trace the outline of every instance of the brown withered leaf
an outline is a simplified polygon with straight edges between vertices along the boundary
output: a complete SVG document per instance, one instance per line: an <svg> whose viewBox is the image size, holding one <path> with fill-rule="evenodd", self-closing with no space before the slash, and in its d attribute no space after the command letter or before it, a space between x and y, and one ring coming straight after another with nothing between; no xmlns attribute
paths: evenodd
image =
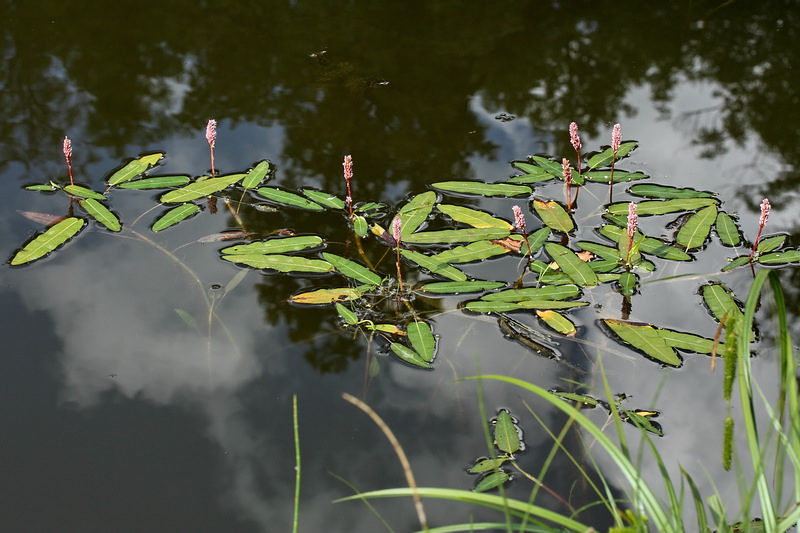
<svg viewBox="0 0 800 533"><path fill-rule="evenodd" d="M242 231L227 231L212 234L202 237L197 240L198 243L207 243L223 241L250 237L254 233L250 233Z"/></svg>
<svg viewBox="0 0 800 533"><path fill-rule="evenodd" d="M576 252L576 255L584 262L588 262L592 260L595 256L592 252L586 251L582 251L580 252Z"/></svg>
<svg viewBox="0 0 800 533"><path fill-rule="evenodd" d="M41 224L48 227L53 225L65 219L65 216L37 212L18 210L17 211L19 214L30 220Z"/></svg>
<svg viewBox="0 0 800 533"><path fill-rule="evenodd" d="M489 241L493 244L498 245L510 251L517 252L521 251L522 242L507 237L503 239L493 240Z"/></svg>

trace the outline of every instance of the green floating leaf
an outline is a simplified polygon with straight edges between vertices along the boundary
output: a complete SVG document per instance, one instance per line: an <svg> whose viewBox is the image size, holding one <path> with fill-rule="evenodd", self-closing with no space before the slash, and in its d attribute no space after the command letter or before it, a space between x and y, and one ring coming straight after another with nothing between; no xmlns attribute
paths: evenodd
<svg viewBox="0 0 800 533"><path fill-rule="evenodd" d="M376 324L366 323L365 326L368 330L379 331L395 335L405 335L404 331L394 324Z"/></svg>
<svg viewBox="0 0 800 533"><path fill-rule="evenodd" d="M727 265L721 269L722 272L726 272L734 269L740 266L750 263L750 258L747 256L741 256L731 260L728 265Z"/></svg>
<svg viewBox="0 0 800 533"><path fill-rule="evenodd" d="M511 230L513 227L510 223L485 212L470 208L461 206L445 204L438 204L437 209L457 222L464 223L476 228L498 228Z"/></svg>
<svg viewBox="0 0 800 533"><path fill-rule="evenodd" d="M416 321L407 325L407 334L412 347L426 363L433 360L436 348L436 339L432 333L430 326L426 322L420 321Z"/></svg>
<svg viewBox="0 0 800 533"><path fill-rule="evenodd" d="M676 242L687 250L700 248L706 241L715 222L718 214L716 205L712 205L700 210L691 216L680 229L676 237Z"/></svg>
<svg viewBox="0 0 800 533"><path fill-rule="evenodd" d="M800 262L800 250L786 250L788 251L776 252L762 255L756 259L760 264L771 265L779 265Z"/></svg>
<svg viewBox="0 0 800 533"><path fill-rule="evenodd" d="M599 281L595 272L571 250L565 247L555 243L545 243L545 250L558 265L564 273L572 279L574 283L580 286L593 286L597 285Z"/></svg>
<svg viewBox="0 0 800 533"><path fill-rule="evenodd" d="M126 189L141 190L160 189L164 188L181 187L187 184L191 181L190 177L186 175L173 175L169 176L157 176L129 181L119 184L119 188Z"/></svg>
<svg viewBox="0 0 800 533"><path fill-rule="evenodd" d="M431 272L432 273L456 281L467 281L467 276L463 272L449 265L444 264L437 260L418 252L409 250L401 250L401 255L408 260Z"/></svg>
<svg viewBox="0 0 800 533"><path fill-rule="evenodd" d="M349 287L326 289L321 289L297 294L290 297L288 301L292 303L304 305L321 305L356 300L362 297L364 293L375 287L373 286L360 286L355 288Z"/></svg>
<svg viewBox="0 0 800 533"><path fill-rule="evenodd" d="M421 285L419 290L423 292L438 294L454 294L478 292L500 288L506 285L504 282L496 282L480 280L472 281L431 282Z"/></svg>
<svg viewBox="0 0 800 533"><path fill-rule="evenodd" d="M174 225L200 211L200 206L192 203L185 203L168 210L155 221L152 227L152 232L158 232Z"/></svg>
<svg viewBox="0 0 800 533"><path fill-rule="evenodd" d="M656 328L648 324L626 322L614 319L603 319L602 321L619 339L642 352L650 358L668 366L677 367L681 366L682 360L673 348L669 346L661 336Z"/></svg>
<svg viewBox="0 0 800 533"><path fill-rule="evenodd" d="M337 311L340 317L349 325L356 325L359 321L357 315L351 310L336 301L335 306Z"/></svg>
<svg viewBox="0 0 800 533"><path fill-rule="evenodd" d="M638 184L629 188L628 192L633 195L651 198L676 199L697 198L711 198L715 196L715 193L688 188L680 188L676 187L652 184Z"/></svg>
<svg viewBox="0 0 800 533"><path fill-rule="evenodd" d="M548 173L553 176L560 179L562 178L562 165L561 161L555 161L543 156L533 155L528 157L529 159Z"/></svg>
<svg viewBox="0 0 800 533"><path fill-rule="evenodd" d="M549 227L545 226L528 235L526 241L524 237L520 235L512 235L511 238L521 242L521 247L520 252L526 255L530 253L531 255L536 254L551 235L551 231ZM528 244L530 244L530 249L528 248Z"/></svg>
<svg viewBox="0 0 800 533"><path fill-rule="evenodd" d="M362 238L366 236L369 230L369 226L365 217L360 215L356 215L353 220L353 230L355 234Z"/></svg>
<svg viewBox="0 0 800 533"><path fill-rule="evenodd" d="M435 259L446 264L452 264L467 263L490 258L508 253L509 249L500 245L487 241L479 241L463 246L459 246L432 256Z"/></svg>
<svg viewBox="0 0 800 533"><path fill-rule="evenodd" d="M543 310L562 309L586 306L589 302L577 301L534 300L529 300L517 302L477 300L466 303L465 308L473 312L480 313L492 313L507 312L526 309L531 310Z"/></svg>
<svg viewBox="0 0 800 533"><path fill-rule="evenodd" d="M646 431L653 433L659 436L663 436L663 432L660 425L650 420L650 417L655 416L650 413L658 413L653 411L644 411L648 416L643 415L641 411L622 410L621 414L625 420L634 425L640 427Z"/></svg>
<svg viewBox="0 0 800 533"><path fill-rule="evenodd" d="M510 475L507 473L502 471L498 471L487 474L479 481L473 490L476 492L485 492L496 488L504 484L510 479Z"/></svg>
<svg viewBox="0 0 800 533"><path fill-rule="evenodd" d="M727 212L720 211L717 216L715 225L716 231L723 245L728 246L737 246L742 242L741 234L733 218Z"/></svg>
<svg viewBox="0 0 800 533"><path fill-rule="evenodd" d="M431 368L429 363L422 358L417 352L399 343L391 343L390 347L394 354L398 356L403 361L412 365L424 368Z"/></svg>
<svg viewBox="0 0 800 533"><path fill-rule="evenodd" d="M539 166L531 163L519 161L514 161L510 164L526 174L515 176L506 181L509 183L532 184L542 182L554 179L556 176Z"/></svg>
<svg viewBox="0 0 800 533"><path fill-rule="evenodd" d="M242 264L257 269L269 269L284 273L291 272L318 274L330 272L334 269L333 265L325 261L310 259L298 256L249 254L230 254L228 255L223 255L222 259L238 264Z"/></svg>
<svg viewBox="0 0 800 533"><path fill-rule="evenodd" d="M435 192L429 191L415 196L399 210L397 214L400 218L401 222L401 240L404 241L426 221L432 210L437 197Z"/></svg>
<svg viewBox="0 0 800 533"><path fill-rule="evenodd" d="M574 223L571 216L567 212L558 202L552 201L547 201L533 200L534 209L539 217L545 225L553 230L565 233L571 232L575 227Z"/></svg>
<svg viewBox="0 0 800 533"><path fill-rule="evenodd" d="M510 289L485 295L481 300L492 301L497 301L516 302L534 300L562 300L564 299L578 297L581 291L577 285L561 285L559 286L550 286L534 287L519 289Z"/></svg>
<svg viewBox="0 0 800 533"><path fill-rule="evenodd" d="M714 340L695 335L668 329L658 328L658 334L670 347L685 351L701 354L711 354L713 347ZM722 353L724 346L720 343L717 348L717 352Z"/></svg>
<svg viewBox="0 0 800 533"><path fill-rule="evenodd" d="M52 183L45 184L36 184L30 185L23 187L25 190L40 191L50 192L55 191L57 187Z"/></svg>
<svg viewBox="0 0 800 533"><path fill-rule="evenodd" d="M694 210L709 206L718 204L718 200L714 198L690 198L686 199L662 200L641 201L637 205L637 216L660 215ZM607 208L608 213L612 215L627 215L628 211L628 202L610 204Z"/></svg>
<svg viewBox="0 0 800 533"><path fill-rule="evenodd" d="M266 159L257 163L255 167L248 172L242 181L242 187L246 189L252 189L258 186L267 176L270 170L270 163Z"/></svg>
<svg viewBox="0 0 800 533"><path fill-rule="evenodd" d="M536 312L538 317L548 326L559 333L565 335L574 335L577 331L575 324L562 314L552 310L537 310Z"/></svg>
<svg viewBox="0 0 800 533"><path fill-rule="evenodd" d="M207 178L201 178L194 182L179 189L168 192L160 197L160 202L165 203L182 203L209 196L215 193L223 190L239 181L245 174L238 173L224 176Z"/></svg>
<svg viewBox="0 0 800 533"><path fill-rule="evenodd" d="M614 153L611 147L602 152L594 155L587 162L589 169L594 169L599 167L610 166L614 157ZM616 154L616 162L628 155L639 144L636 142L624 142L626 143L621 143Z"/></svg>
<svg viewBox="0 0 800 533"><path fill-rule="evenodd" d="M433 188L447 192L462 194L476 195L492 197L496 196L511 197L523 195L529 195L533 192L531 188L523 185L519 185L504 183L495 183L491 184L477 181L448 181L430 184Z"/></svg>
<svg viewBox="0 0 800 533"><path fill-rule="evenodd" d="M404 242L412 244L444 244L479 241L482 240L501 239L509 236L509 230L497 228L472 228L468 229L463 229L421 232L411 234L403 238Z"/></svg>
<svg viewBox="0 0 800 533"><path fill-rule="evenodd" d="M360 264L340 256L326 252L322 254L324 259L334 266L334 268L344 275L359 282L369 285L379 286L382 281L381 277Z"/></svg>
<svg viewBox="0 0 800 533"><path fill-rule="evenodd" d="M79 204L85 209L88 214L111 231L116 232L121 231L121 224L119 218L106 207L106 206L95 199L90 198L88 199L80 199Z"/></svg>
<svg viewBox="0 0 800 533"><path fill-rule="evenodd" d="M701 292L704 303L715 319L719 323L729 317L738 322L743 316L740 308L727 288L719 283L709 283L702 287Z"/></svg>
<svg viewBox="0 0 800 533"><path fill-rule="evenodd" d="M574 244L584 250L588 251L601 258L608 261L618 262L623 261L619 250L620 249L589 241L579 241Z"/></svg>
<svg viewBox="0 0 800 533"><path fill-rule="evenodd" d="M784 243L786 239L787 235L777 235L775 236L767 237L760 240L756 248L756 251L764 254L772 251L781 247Z"/></svg>
<svg viewBox="0 0 800 533"><path fill-rule="evenodd" d="M118 185L122 183L133 179L145 172L148 168L157 164L164 155L163 151L146 155L131 161L109 175L106 180L109 185Z"/></svg>
<svg viewBox="0 0 800 533"><path fill-rule="evenodd" d="M354 209L355 212L361 213L365 213L371 211L382 210L386 208L386 205L382 203L370 202L364 202L357 205Z"/></svg>
<svg viewBox="0 0 800 533"><path fill-rule="evenodd" d="M642 234L637 231L637 233L634 238L639 245L639 252L657 256L661 258L678 261L688 261L692 259L687 253L680 249L669 245L657 239L649 237L642 238ZM604 225L599 230L600 233L615 242L619 243L621 238L628 239L627 233L625 229L614 225Z"/></svg>
<svg viewBox="0 0 800 533"><path fill-rule="evenodd" d="M640 172L628 172L615 170L614 175L614 183L622 183L640 180L648 178L649 176ZM583 177L587 181L598 183L610 183L611 179L611 174L610 170L604 170L600 171L589 171L583 173Z"/></svg>
<svg viewBox="0 0 800 533"><path fill-rule="evenodd" d="M620 292L625 296L631 296L635 293L635 288L638 282L637 276L634 273L626 272L621 274L618 281L620 288Z"/></svg>
<svg viewBox="0 0 800 533"><path fill-rule="evenodd" d="M574 393L551 390L550 392L554 395L566 400L573 401L586 406L596 407L601 404L596 398L586 395Z"/></svg>
<svg viewBox="0 0 800 533"><path fill-rule="evenodd" d="M509 413L505 410L500 410L498 414L494 428L494 440L498 449L508 454L516 453L520 448L521 444L516 427Z"/></svg>
<svg viewBox="0 0 800 533"><path fill-rule="evenodd" d="M261 187L256 189L256 193L262 197L275 203L303 209L314 210L319 211L324 210L324 207L312 201L290 192L281 189L268 187Z"/></svg>
<svg viewBox="0 0 800 533"><path fill-rule="evenodd" d="M536 272L539 276L537 281L541 284L548 285L570 285L575 282L565 273L544 262L536 260L531 262L529 266L532 272Z"/></svg>
<svg viewBox="0 0 800 533"><path fill-rule="evenodd" d="M303 236L280 238L271 238L266 240L253 242L248 244L231 246L220 250L224 254L265 254L286 253L299 251L317 247L324 242L322 238L318 236L313 235L311 236Z"/></svg>
<svg viewBox="0 0 800 533"><path fill-rule="evenodd" d="M477 462L473 467L468 470L468 472L473 474L487 472L495 470L499 468L506 462L510 460L510 457L502 456L494 459L484 459Z"/></svg>
<svg viewBox="0 0 800 533"><path fill-rule="evenodd" d="M88 188L77 185L67 185L62 189L71 195L83 198L88 198L100 200L106 200L107 198L103 194Z"/></svg>
<svg viewBox="0 0 800 533"><path fill-rule="evenodd" d="M13 256L11 260L11 265L20 265L34 261L50 253L76 235L84 226L86 222L83 218L69 217L57 223L35 237Z"/></svg>
<svg viewBox="0 0 800 533"><path fill-rule="evenodd" d="M316 203L332 209L344 209L346 205L345 201L329 193L311 189L303 189L302 193L307 197Z"/></svg>

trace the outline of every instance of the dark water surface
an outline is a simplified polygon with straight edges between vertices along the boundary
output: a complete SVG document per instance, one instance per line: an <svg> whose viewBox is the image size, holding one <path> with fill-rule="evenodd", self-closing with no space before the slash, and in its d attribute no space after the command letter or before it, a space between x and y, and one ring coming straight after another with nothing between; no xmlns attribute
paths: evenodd
<svg viewBox="0 0 800 533"><path fill-rule="evenodd" d="M167 151L160 173L205 174L210 163L203 131L209 117L220 122L215 164L224 172L242 171L266 157L278 168L274 184L290 188L311 185L343 195L341 157L355 157L355 199L395 203L437 181L456 179L504 180L513 173L507 162L536 153L571 155L566 126L576 120L587 148L609 143L611 126L620 121L624 138L641 142L626 168L645 171L658 183L717 191L753 239L763 196L774 204L768 230L797 233L800 96L800 2L514 2L487 9L474 2L160 2L1 2L2 124L0 131L0 255L7 258L41 227L17 214L16 209L63 214L65 198L21 190L23 184L67 177L60 146L65 134L73 140L76 181L101 189L101 178L124 159L152 149ZM367 381L369 345L341 331L331 309L293 308L284 299L317 281L252 272L218 303L217 312L229 331L213 330L210 342L179 318L176 307L204 320L204 294L216 299L241 270L219 259L218 244L189 244L174 253L197 274L200 284L152 245L97 229L30 267L0 269L2 353L0 360L0 487L0 531L123 531L250 532L291 530L295 469L291 401L297 394L302 448L301 531L375 532L386 529L363 503L330 503L353 492L337 475L362 491L405 486L402 470L386 439L365 415L340 398L344 391L362 398L384 417L406 449L420 485L467 489L474 481L464 470L486 450L474 382L454 382L477 371L516 376L550 388L567 376L559 366L504 338L493 319L455 311L456 297L427 303L446 312L432 317L439 344L435 371L424 372L378 355L379 374ZM679 461L709 496L711 474L725 497L735 496L735 484L721 472L722 372L708 373L708 358L688 355L682 368L668 371L607 339L593 324L598 318L619 316L619 296L604 288L589 295L592 305L572 314L583 326L576 342L557 340L563 355L592 371L585 380L599 387L598 356L615 391L634 396L630 407L658 407L666 435L657 441L674 477ZM715 326L695 291L731 252L712 242L702 259L679 271L699 273L698 279L650 284L635 299L631 318L713 337ZM170 250L235 225L230 215L206 213L153 237L147 227L153 220L153 193L118 191L112 204L127 226ZM564 421L544 405L505 385L485 383L485 403L490 416L504 406L521 419L527 449L519 461L536 474L551 444L523 403L527 402L556 432ZM265 234L281 227L343 239L340 217L287 210L266 214L247 207L242 214L251 229ZM589 500L567 461L560 459L544 482L579 505ZM375 506L396 532L418 527L410 500L376 502ZM427 509L434 526L467 521L474 510L458 504L429 502ZM513 280L517 261L506 260L467 268L475 276ZM776 373L766 331L755 373L767 383ZM797 273L782 273L794 319L798 316ZM724 279L743 298L749 286L749 272L737 272ZM508 218L513 200L491 200L479 205ZM584 205L603 205L605 188L582 194ZM519 478L511 494L525 499L532 485ZM614 469L598 458L611 482L626 488ZM606 519L589 513L580 518L603 529ZM541 496L536 503L562 510L554 500ZM646 461L641 469L653 477L658 471ZM498 518L481 510L474 519Z"/></svg>

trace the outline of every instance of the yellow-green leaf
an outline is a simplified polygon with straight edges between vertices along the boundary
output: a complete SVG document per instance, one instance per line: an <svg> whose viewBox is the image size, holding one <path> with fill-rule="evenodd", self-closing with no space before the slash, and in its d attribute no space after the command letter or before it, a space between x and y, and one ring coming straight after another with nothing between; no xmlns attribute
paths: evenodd
<svg viewBox="0 0 800 533"><path fill-rule="evenodd" d="M420 356L424 361L429 362L433 360L436 348L436 339L432 333L430 326L426 322L420 321L416 321L408 324L407 329L407 335L412 347Z"/></svg>
<svg viewBox="0 0 800 533"><path fill-rule="evenodd" d="M714 198L689 198L685 199L660 200L642 201L637 204L637 216L658 215L687 211L691 211L705 207L718 204L718 200ZM607 209L608 213L612 215L627 215L628 211L628 202L622 202L609 205Z"/></svg>
<svg viewBox="0 0 800 533"><path fill-rule="evenodd" d="M482 240L499 239L507 237L510 233L508 229L494 228L472 228L468 229L463 229L419 232L411 234L403 238L404 242L412 244L445 244L467 242L473 242Z"/></svg>
<svg viewBox="0 0 800 533"><path fill-rule="evenodd" d="M121 224L119 218L104 205L97 200L92 198L87 199L80 199L79 204L96 220L113 232L117 232L121 230Z"/></svg>
<svg viewBox="0 0 800 533"><path fill-rule="evenodd" d="M593 286L597 285L599 281L595 272L571 250L565 247L555 243L545 243L545 248L547 252L558 265L564 273L572 279L578 286Z"/></svg>
<svg viewBox="0 0 800 533"><path fill-rule="evenodd" d="M242 187L246 189L253 189L259 185L269 173L270 169L270 163L266 159L257 163L255 167L248 172L242 181Z"/></svg>
<svg viewBox="0 0 800 533"><path fill-rule="evenodd" d="M461 206L445 204L438 204L437 209L457 222L464 223L477 228L499 228L511 230L513 226L508 222L485 212L470 208Z"/></svg>
<svg viewBox="0 0 800 533"><path fill-rule="evenodd" d="M102 194L91 189L77 185L67 185L62 189L71 195L83 198L90 198L100 200L106 200L107 198Z"/></svg>
<svg viewBox="0 0 800 533"><path fill-rule="evenodd" d="M463 246L459 246L431 256L442 263L451 264L467 263L490 258L508 253L509 249L500 245L494 244L488 241L479 241Z"/></svg>
<svg viewBox="0 0 800 533"><path fill-rule="evenodd" d="M69 217L57 223L35 237L13 256L11 260L11 265L20 265L34 261L50 253L70 239L74 237L84 226L86 222L83 218Z"/></svg>
<svg viewBox="0 0 800 533"><path fill-rule="evenodd" d="M340 256L326 252L322 254L324 259L336 268L340 272L344 275L357 281L369 285L374 285L376 286L381 284L381 277L364 266L355 262Z"/></svg>
<svg viewBox="0 0 800 533"><path fill-rule="evenodd" d="M562 314L552 310L537 310L536 312L540 319L541 319L552 329L564 335L574 335L577 331L574 323Z"/></svg>
<svg viewBox="0 0 800 533"><path fill-rule="evenodd" d="M503 409L498 414L494 429L494 435L495 443L500 450L508 454L516 453L520 448L520 441L516 426L507 411Z"/></svg>
<svg viewBox="0 0 800 533"><path fill-rule="evenodd" d="M182 203L209 196L217 192L221 191L239 181L245 174L241 173L203 179L201 178L196 181L179 189L168 192L161 196L160 201L163 203Z"/></svg>
<svg viewBox="0 0 800 533"><path fill-rule="evenodd" d="M417 352L399 343L391 343L390 347L393 353L399 357L403 361L412 365L424 368L431 368L429 362L425 361Z"/></svg>
<svg viewBox="0 0 800 533"><path fill-rule="evenodd" d="M506 301L517 302L529 300L561 300L576 297L580 295L580 289L575 285L561 285L557 286L552 286L532 287L520 289L510 289L485 295L482 299L488 301Z"/></svg>
<svg viewBox="0 0 800 533"><path fill-rule="evenodd" d="M362 286L357 288L348 287L328 289L321 289L300 293L292 296L287 300L295 304L310 305L321 305L354 300L359 299L365 292L374 287L368 286L366 287Z"/></svg>
<svg viewBox="0 0 800 533"><path fill-rule="evenodd" d="M480 280L473 280L471 281L432 282L423 285L418 289L423 292L438 294L455 294L477 292L496 289L507 285L503 282L496 282Z"/></svg>
<svg viewBox="0 0 800 533"><path fill-rule="evenodd" d="M712 205L698 211L698 212L692 215L680 229L676 237L676 242L685 247L687 251L701 247L708 238L711 229L717 217L717 207Z"/></svg>
<svg viewBox="0 0 800 533"><path fill-rule="evenodd" d="M679 367L682 363L681 357L666 342L652 325L646 324L629 322L613 319L605 319L601 321L620 339L625 343L644 353L648 357L667 366Z"/></svg>
<svg viewBox="0 0 800 533"><path fill-rule="evenodd" d="M279 272L294 272L315 274L331 272L334 266L325 261L310 259L302 257L273 254L274 255L248 254L230 254L228 255L223 255L222 259L238 264L242 264L253 268L275 270Z"/></svg>
<svg viewBox="0 0 800 533"><path fill-rule="evenodd" d="M490 197L499 196L510 197L524 195L531 195L532 189L524 185L519 185L504 183L495 183L491 184L478 181L448 181L446 182L439 182L431 184L431 187L444 191L461 194L486 196Z"/></svg>
<svg viewBox="0 0 800 533"><path fill-rule="evenodd" d="M170 176L157 176L129 181L119 184L119 188L124 189L144 190L177 187L181 187L187 184L191 181L190 177L186 175L172 175Z"/></svg>
<svg viewBox="0 0 800 533"><path fill-rule="evenodd" d="M158 232L174 225L200 211L200 207L198 205L191 203L185 203L168 210L155 221L152 227L152 232Z"/></svg>
<svg viewBox="0 0 800 533"><path fill-rule="evenodd" d="M544 224L553 230L565 233L571 232L575 227L574 223L571 216L567 212L558 202L552 201L546 201L534 200L533 205L537 214Z"/></svg>
<svg viewBox="0 0 800 533"><path fill-rule="evenodd" d="M312 235L310 236L301 236L281 238L281 237L239 245L223 248L220 252L224 254L265 254L286 253L299 251L320 246L324 242L322 238L318 236Z"/></svg>
<svg viewBox="0 0 800 533"><path fill-rule="evenodd" d="M133 179L145 172L148 168L157 164L160 159L164 156L163 152L155 152L130 161L117 170L114 171L105 179L109 185L117 185Z"/></svg>
<svg viewBox="0 0 800 533"><path fill-rule="evenodd" d="M715 225L717 233L723 245L728 246L738 246L741 242L741 234L733 218L727 213L722 211L718 213Z"/></svg>
<svg viewBox="0 0 800 533"><path fill-rule="evenodd" d="M426 221L432 210L437 197L435 192L429 191L415 196L401 208L397 214L400 218L401 222L401 240L404 241Z"/></svg>

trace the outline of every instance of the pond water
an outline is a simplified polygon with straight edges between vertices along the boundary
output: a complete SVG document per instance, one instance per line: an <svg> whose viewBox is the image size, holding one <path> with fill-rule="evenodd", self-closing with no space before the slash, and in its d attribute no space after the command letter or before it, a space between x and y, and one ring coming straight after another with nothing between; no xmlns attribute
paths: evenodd
<svg viewBox="0 0 800 533"><path fill-rule="evenodd" d="M763 196L773 203L767 232L796 234L798 211L798 2L679 2L629 9L612 2L519 2L491 9L453 2L260 2L142 5L89 1L74 9L60 2L3 2L2 91L0 249L7 259L42 226L19 215L17 210L65 215L66 197L22 190L25 184L67 180L61 140L71 137L76 181L101 191L105 173L144 151L167 152L158 174L204 175L209 167L205 121L217 119L216 169L238 173L267 158L277 170L271 184L290 189L313 186L345 196L340 162L347 153L355 159L354 199L398 205L436 181L471 179L501 182L515 173L508 163L537 153L572 156L567 127L575 120L588 150L609 144L612 124L622 123L623 139L640 142L624 168L648 173L656 183L715 191L752 241ZM153 191L116 191L112 206L126 226L119 235L94 227L49 257L27 266L0 268L3 356L0 360L3 494L0 528L5 531L290 531L296 474L291 401L296 394L302 463L300 531L370 532L418 528L411 500L375 501L380 518L360 502L330 502L360 491L406 486L402 468L382 432L341 394L361 397L396 431L420 485L469 489L476 479L465 470L487 451L475 382L456 380L479 372L515 376L549 389L574 376L555 363L504 337L493 316L466 314L456 307L464 296L416 300L440 339L433 372L410 367L342 328L333 309L292 306L285 299L303 289L336 285L333 281L247 271L219 259L220 243L198 244L198 238L236 227L224 206L153 235L148 228L157 215ZM708 357L689 354L679 369L665 369L602 334L595 321L620 315L621 296L606 287L583 296L592 304L569 314L581 326L575 340L553 337L553 344L566 359L587 369L586 384L602 387L601 363L614 392L629 395L628 408L658 408L665 436L655 440L674 478L681 464L710 496L714 480L724 497L736 501L735 482L721 467L722 372L710 373ZM716 327L696 292L733 253L713 239L697 261L658 273L646 281L694 272L695 277L649 283L634 298L630 319L713 337ZM528 472L538 472L552 444L525 405L557 432L564 418L520 389L485 381L483 401L489 417L506 407L520 421L527 450L519 458ZM287 209L261 213L248 204L241 213L249 229L263 236L282 228L344 240L342 217ZM579 506L591 499L569 461L559 457L544 483ZM454 503L426 502L430 523L440 525L492 518L490 513ZM465 266L470 276L514 281L520 267L519 257ZM754 361L756 378L768 386L777 374L767 326ZM457 200L511 220L511 207L526 199ZM605 186L583 192L578 216L596 216L606 200ZM781 271L794 324L800 310L796 268ZM741 299L749 289L750 271L739 269L723 278ZM602 472L620 492L627 487L612 466L598 456ZM608 521L600 509L580 518L603 530ZM509 492L524 500L533 485L517 478ZM207 301L214 301L218 320L207 335ZM537 503L564 512L558 501L542 495ZM645 460L641 471L658 480L657 467ZM197 319L198 329L181 319L177 309ZM545 331L534 318L518 314L529 326ZM575 437L567 444L580 456L582 443ZM620 184L614 200L629 200ZM771 324L768 305L758 318ZM542 193L559 200L560 188Z"/></svg>

